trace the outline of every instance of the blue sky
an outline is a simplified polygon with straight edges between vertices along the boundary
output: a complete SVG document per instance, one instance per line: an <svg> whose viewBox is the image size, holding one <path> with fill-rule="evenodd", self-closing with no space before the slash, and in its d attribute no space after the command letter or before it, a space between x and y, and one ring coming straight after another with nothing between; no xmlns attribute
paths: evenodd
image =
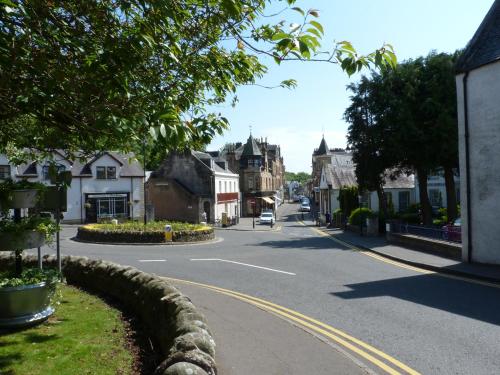
<svg viewBox="0 0 500 375"><path fill-rule="evenodd" d="M229 119L232 128L223 135L214 139L208 149L218 149L228 142L247 141L250 124L255 137L267 137L269 143L281 145L286 169L293 172L311 172L311 154L319 145L323 132L329 147L345 147L347 126L341 117L349 102L349 94L346 90L346 85L359 79L359 75L348 77L338 66L324 63L290 62L277 66L271 61L264 60L269 68L268 73L259 83L265 85L274 85L285 79L292 78L298 80L298 87L292 90L284 89L269 90L255 86L246 86L238 89L239 102L234 109L229 104L215 109ZM323 48L330 47L333 40L349 40L360 53L367 53L387 42L393 45L399 61L428 54L432 49L441 52L452 52L465 46L495 0L379 0L375 1L363 0L299 0L296 5L306 9L314 8L320 11L319 21L325 29ZM268 11L280 9L284 6L279 3ZM294 17L293 12L284 14L281 18Z"/></svg>

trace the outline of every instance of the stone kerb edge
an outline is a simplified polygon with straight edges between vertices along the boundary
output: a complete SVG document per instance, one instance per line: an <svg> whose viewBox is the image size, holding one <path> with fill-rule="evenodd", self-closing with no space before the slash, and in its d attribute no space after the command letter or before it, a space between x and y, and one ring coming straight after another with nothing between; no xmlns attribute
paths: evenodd
<svg viewBox="0 0 500 375"><path fill-rule="evenodd" d="M205 318L196 308L187 297L166 281L155 275L148 274L130 266L123 266L110 262L99 260L94 260L84 257L67 256L62 259L63 273L68 283L72 284L105 294L117 299L138 316L147 327L159 346L164 359L155 371L155 375L183 375L189 373L195 375L217 375L215 360L215 343ZM10 255L0 254L0 268L4 268L14 261ZM22 261L35 267L38 261L34 255L25 255ZM56 257L47 255L44 259L44 264L51 267L56 267Z"/></svg>

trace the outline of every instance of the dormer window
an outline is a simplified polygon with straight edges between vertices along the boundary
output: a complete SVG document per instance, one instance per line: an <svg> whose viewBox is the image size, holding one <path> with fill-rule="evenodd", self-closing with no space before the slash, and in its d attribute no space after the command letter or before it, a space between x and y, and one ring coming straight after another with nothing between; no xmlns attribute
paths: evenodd
<svg viewBox="0 0 500 375"><path fill-rule="evenodd" d="M44 165L42 168L42 176L43 180L50 180L49 169L50 171L50 165ZM57 173L59 173L66 170L65 166L60 164L55 165L55 167L56 169L57 167Z"/></svg>
<svg viewBox="0 0 500 375"><path fill-rule="evenodd" d="M97 166L96 169L96 178L99 179L116 179L116 167L112 166Z"/></svg>

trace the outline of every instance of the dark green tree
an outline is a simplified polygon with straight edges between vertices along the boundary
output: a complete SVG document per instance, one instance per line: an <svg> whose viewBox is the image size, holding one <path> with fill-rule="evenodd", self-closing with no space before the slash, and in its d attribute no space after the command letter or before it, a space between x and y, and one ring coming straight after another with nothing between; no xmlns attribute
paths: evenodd
<svg viewBox="0 0 500 375"><path fill-rule="evenodd" d="M348 218L352 211L359 207L359 200L358 196L359 192L358 187L354 186L350 187L342 187L339 191L339 197L338 197L340 208L345 216Z"/></svg>
<svg viewBox="0 0 500 375"><path fill-rule="evenodd" d="M436 146L435 150L437 159L441 169L443 170L445 179L448 220L452 221L458 216L456 190L454 177L455 172L458 168L458 135L456 89L454 65L461 51L458 51L453 54L439 53L431 52L426 58L425 80L428 91L428 95L425 101L425 108L427 112L428 120L432 125L434 138Z"/></svg>

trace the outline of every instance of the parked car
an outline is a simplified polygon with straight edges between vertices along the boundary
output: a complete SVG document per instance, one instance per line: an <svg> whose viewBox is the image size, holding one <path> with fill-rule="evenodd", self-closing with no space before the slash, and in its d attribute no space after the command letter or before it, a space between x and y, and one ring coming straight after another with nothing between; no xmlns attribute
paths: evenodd
<svg viewBox="0 0 500 375"><path fill-rule="evenodd" d="M262 212L259 218L259 223L262 224L274 224L275 220L274 216L272 212Z"/></svg>
<svg viewBox="0 0 500 375"><path fill-rule="evenodd" d="M309 198L305 197L304 196L301 200L301 203L304 203L310 205L310 201Z"/></svg>
<svg viewBox="0 0 500 375"><path fill-rule="evenodd" d="M302 202L300 206L300 211L303 212L310 212L311 208L310 209L310 204L308 203Z"/></svg>
<svg viewBox="0 0 500 375"><path fill-rule="evenodd" d="M461 218L457 218L454 222L449 224L442 227L442 235L443 239L456 242L461 242Z"/></svg>

